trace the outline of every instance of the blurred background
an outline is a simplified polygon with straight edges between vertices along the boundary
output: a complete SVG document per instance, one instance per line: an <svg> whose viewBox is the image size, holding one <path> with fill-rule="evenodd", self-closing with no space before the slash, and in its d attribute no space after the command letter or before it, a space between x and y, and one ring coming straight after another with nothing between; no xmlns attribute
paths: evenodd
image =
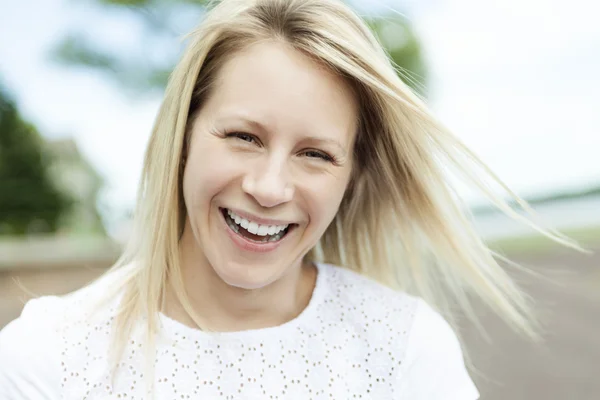
<svg viewBox="0 0 600 400"><path fill-rule="evenodd" d="M515 276L536 301L546 329L546 341L537 345L520 338L482 308L480 314L488 339L466 323L464 328L467 350L477 368L473 375L484 399L600 399L600 269L600 77L600 3L583 0L490 0L356 0L348 2L366 17L397 64L404 80L427 99L435 113L516 192L527 199L537 211L539 222L568 234L596 253L587 256L561 248L494 211L477 192L455 181L471 208L478 229L494 249L546 276L544 280ZM90 281L114 262L127 238L144 151L168 75L184 46L181 37L203 17L203 0L5 0L0 1L0 328L19 315L24 302L35 295L67 293Z"/></svg>

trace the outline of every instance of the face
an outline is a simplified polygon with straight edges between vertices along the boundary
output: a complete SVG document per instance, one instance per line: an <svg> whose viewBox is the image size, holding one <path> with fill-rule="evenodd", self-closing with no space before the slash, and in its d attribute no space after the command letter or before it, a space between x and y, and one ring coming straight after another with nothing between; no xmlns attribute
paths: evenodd
<svg viewBox="0 0 600 400"><path fill-rule="evenodd" d="M318 241L336 214L350 179L352 167L352 148L356 129L357 111L356 99L345 82L301 53L281 43L259 43L231 58L220 70L217 82L211 94L193 122L190 145L183 180L183 191L187 212L187 221L182 242L195 249L226 284L252 290L267 286L300 265L303 257Z"/></svg>

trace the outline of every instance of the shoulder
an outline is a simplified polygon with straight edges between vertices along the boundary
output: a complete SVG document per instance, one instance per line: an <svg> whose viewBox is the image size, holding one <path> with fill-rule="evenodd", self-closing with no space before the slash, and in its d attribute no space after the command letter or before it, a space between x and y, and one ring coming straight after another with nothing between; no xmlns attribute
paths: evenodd
<svg viewBox="0 0 600 400"><path fill-rule="evenodd" d="M444 318L423 300L419 300L408 340L403 378L403 387L409 399L443 399L470 400L477 399L479 394L467 371L460 343L457 336L452 328Z"/></svg>
<svg viewBox="0 0 600 400"><path fill-rule="evenodd" d="M341 302L354 305L360 305L363 309L380 308L383 306L389 305L396 309L410 309L414 311L417 305L418 299L403 292L393 290L386 286L366 276L345 268L328 264L320 264L320 270L325 272L327 276L328 291Z"/></svg>
<svg viewBox="0 0 600 400"><path fill-rule="evenodd" d="M378 318L385 315L389 318L396 318L402 315L408 317L407 324L411 322L418 303L418 298L401 291L396 291L364 275L346 268L328 264L319 264L319 271L325 275L323 280L328 303L336 303L354 311L354 314L367 314Z"/></svg>
<svg viewBox="0 0 600 400"><path fill-rule="evenodd" d="M422 357L426 351L435 354L460 355L462 358L462 354L458 338L454 331L446 320L428 304L419 298L416 310L409 342L410 348L408 355L412 355L415 358Z"/></svg>
<svg viewBox="0 0 600 400"><path fill-rule="evenodd" d="M347 328L364 337L367 349L367 357L373 356L377 349L384 349L392 358L378 358L376 363L369 366L374 370L382 366L386 368L396 365L399 360L401 366L394 378L404 398L419 400L476 400L479 395L466 369L460 344L457 336L445 319L422 299L403 292L395 291L375 281L350 270L322 263L319 270L324 272L326 284L325 306L320 310L322 319L335 321L344 320ZM351 354L352 349L346 348Z"/></svg>
<svg viewBox="0 0 600 400"><path fill-rule="evenodd" d="M98 335L92 335L95 326L105 325L110 319L108 304L103 306L96 302L105 290L106 283L101 280L87 287L65 296L46 296L31 300L25 306L20 316L0 331L0 398L13 399L29 398L34 399L54 399L60 396L62 378L69 364L76 360L70 354L76 353L70 350L92 338L97 341ZM80 355L86 352L76 352Z"/></svg>
<svg viewBox="0 0 600 400"><path fill-rule="evenodd" d="M419 300L416 310L408 343L407 356L407 364L413 364L429 360L437 362L444 361L457 363L462 367L464 366L461 347L457 336L447 321L429 305L424 300Z"/></svg>
<svg viewBox="0 0 600 400"><path fill-rule="evenodd" d="M54 398L58 396L60 384L60 349L61 345L58 332L60 319L63 309L62 299L55 297L45 297L33 300L27 303L20 317L8 324L0 333L0 398L12 399L23 398Z"/></svg>
<svg viewBox="0 0 600 400"><path fill-rule="evenodd" d="M323 320L343 321L346 328L355 332L366 340L366 345L381 348L386 348L393 353L399 359L403 359L409 335L419 300L415 297L403 292L393 290L369 278L348 269L327 264L321 264L319 269L325 273L326 285L324 307L320 310ZM393 348L389 347L393 342Z"/></svg>

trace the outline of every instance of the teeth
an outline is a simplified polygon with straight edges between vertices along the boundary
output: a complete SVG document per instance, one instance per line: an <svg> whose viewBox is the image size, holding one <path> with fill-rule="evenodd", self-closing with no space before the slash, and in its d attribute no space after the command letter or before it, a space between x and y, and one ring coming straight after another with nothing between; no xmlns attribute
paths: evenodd
<svg viewBox="0 0 600 400"><path fill-rule="evenodd" d="M267 236L278 235L273 238L270 238L268 241L277 240L282 236L278 234L283 232L289 225L261 225L243 218L234 213L230 210L226 210L228 214L235 223L236 224L242 226L243 228L256 235L263 236Z"/></svg>
<svg viewBox="0 0 600 400"><path fill-rule="evenodd" d="M266 236L268 233L268 229L269 231L270 226L261 225L258 229L257 235L258 234L260 236Z"/></svg>
<svg viewBox="0 0 600 400"><path fill-rule="evenodd" d="M258 224L254 222L250 222L248 227L247 229L250 233L257 234L258 232Z"/></svg>

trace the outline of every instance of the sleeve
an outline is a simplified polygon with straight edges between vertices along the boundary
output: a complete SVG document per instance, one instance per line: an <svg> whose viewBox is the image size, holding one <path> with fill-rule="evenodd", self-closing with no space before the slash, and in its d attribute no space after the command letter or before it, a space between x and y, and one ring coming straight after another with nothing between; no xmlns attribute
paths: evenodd
<svg viewBox="0 0 600 400"><path fill-rule="evenodd" d="M411 331L409 335L403 383L403 391L408 399L415 400L474 400L479 398L479 393L466 369L459 341L455 333L443 317L422 300L419 300Z"/></svg>
<svg viewBox="0 0 600 400"><path fill-rule="evenodd" d="M55 305L59 300L58 298L45 297L29 301L26 305L20 317L10 323L0 331L0 399L5 400L51 400L60 399L60 354L61 348L60 337L53 322L59 319Z"/></svg>

